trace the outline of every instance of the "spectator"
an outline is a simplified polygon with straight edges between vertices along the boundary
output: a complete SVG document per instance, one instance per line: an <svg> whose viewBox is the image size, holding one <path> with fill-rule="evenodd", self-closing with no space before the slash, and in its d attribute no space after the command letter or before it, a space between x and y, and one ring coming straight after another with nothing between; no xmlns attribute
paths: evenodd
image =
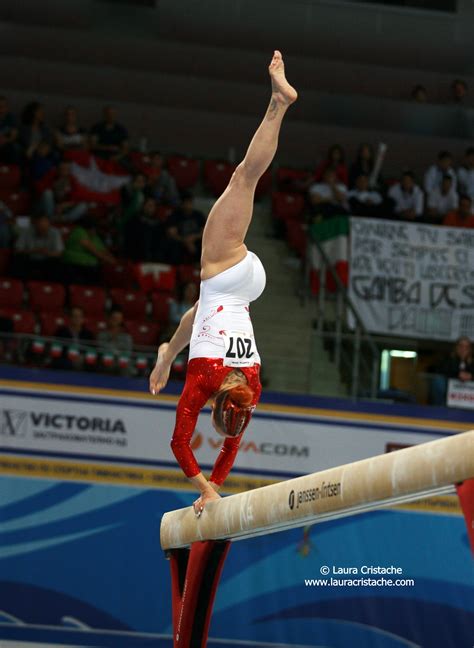
<svg viewBox="0 0 474 648"><path fill-rule="evenodd" d="M59 258L63 251L63 242L59 230L51 225L49 218L45 215L40 214L32 218L29 226L21 229L16 244L16 255L13 262L14 274L23 279L37 279L55 281L60 275L60 269Z"/></svg>
<svg viewBox="0 0 474 648"><path fill-rule="evenodd" d="M422 190L415 182L414 172L406 171L402 174L400 182L391 186L388 192L388 197L393 203L393 210L396 217L400 219L411 221L418 219L423 215L424 197Z"/></svg>
<svg viewBox="0 0 474 648"><path fill-rule="evenodd" d="M69 341L73 344L79 345L93 341L94 337L91 331L85 325L84 311L79 307L74 307L71 309L69 325L64 324L55 330L54 337ZM77 357L71 357L65 345L61 357L54 359L51 366L57 369L81 369L83 365L83 356L77 353Z"/></svg>
<svg viewBox="0 0 474 648"><path fill-rule="evenodd" d="M345 161L345 156L344 149L339 145L333 145L328 150L326 158L317 167L314 176L316 183L320 182L323 178L324 174L327 169L332 169L335 173L338 180L347 187L348 183L348 170Z"/></svg>
<svg viewBox="0 0 474 648"><path fill-rule="evenodd" d="M374 167L375 159L373 148L368 143L362 143L359 147L356 159L351 166L349 177L350 178L349 187L354 188L357 180L361 174L366 175L369 179Z"/></svg>
<svg viewBox="0 0 474 648"><path fill-rule="evenodd" d="M201 255L201 241L206 218L202 212L194 208L194 200L192 194L187 193L183 198L181 206L172 213L167 223L168 253L168 261L173 264L193 263L199 262Z"/></svg>
<svg viewBox="0 0 474 648"><path fill-rule="evenodd" d="M132 337L125 331L123 313L121 309L117 307L113 307L108 317L106 330L100 331L97 337L97 342L103 355L109 354L113 356L128 356L132 353L133 344Z"/></svg>
<svg viewBox="0 0 474 648"><path fill-rule="evenodd" d="M457 180L455 171L452 165L453 159L451 154L447 151L441 151L438 155L437 163L432 165L425 174L424 181L424 189L428 195L436 188L440 189L442 181L444 175L449 174L453 179L453 187L456 191Z"/></svg>
<svg viewBox="0 0 474 648"><path fill-rule="evenodd" d="M103 120L95 125L91 131L91 146L94 153L99 156L108 159L119 161L126 155L128 146L128 131L124 126L117 122L115 109L111 106L106 106L103 115Z"/></svg>
<svg viewBox="0 0 474 648"><path fill-rule="evenodd" d="M160 152L156 152L151 155L150 165L147 167L148 185L148 193L158 201L159 203L175 207L179 202L179 195L175 180L164 167L163 157Z"/></svg>
<svg viewBox="0 0 474 648"><path fill-rule="evenodd" d="M474 198L474 148L470 147L465 152L465 157L463 166L460 167L457 174L460 193L468 194L472 201Z"/></svg>
<svg viewBox="0 0 474 648"><path fill-rule="evenodd" d="M474 228L474 215L472 215L472 202L469 196L462 194L459 198L459 205L458 209L447 214L443 221L443 225L448 226L455 227Z"/></svg>
<svg viewBox="0 0 474 648"><path fill-rule="evenodd" d="M453 102L459 104L464 103L468 93L468 88L467 84L464 80L460 79L455 79L451 85L451 97Z"/></svg>
<svg viewBox="0 0 474 648"><path fill-rule="evenodd" d="M414 102L419 103L426 103L428 99L428 94L426 89L422 84L418 84L413 87L411 94L411 97Z"/></svg>
<svg viewBox="0 0 474 648"><path fill-rule="evenodd" d="M121 190L122 204L122 212L117 222L118 229L122 232L127 223L138 214L139 214L143 207L145 200L146 176L142 173L137 173L128 184L123 186Z"/></svg>
<svg viewBox="0 0 474 648"><path fill-rule="evenodd" d="M107 250L96 230L96 224L94 220L86 217L74 227L66 241L65 250L62 259L65 278L66 283L89 284L97 284L100 278L100 269L102 263L115 263L115 259L111 253Z"/></svg>
<svg viewBox="0 0 474 648"><path fill-rule="evenodd" d="M338 181L338 178L334 169L329 168L324 172L322 182L315 183L309 187L309 199L315 215L321 215L324 217L346 214L348 206L347 203L347 189L346 185Z"/></svg>
<svg viewBox="0 0 474 648"><path fill-rule="evenodd" d="M453 351L450 356L440 363L436 370L436 375L431 378L430 385L430 402L434 405L444 405L446 402L447 380L452 379L456 379L464 382L473 380L474 374L474 365L472 353L472 344L468 337L463 336L457 340Z"/></svg>
<svg viewBox="0 0 474 648"><path fill-rule="evenodd" d="M124 229L125 236L124 251L124 256L135 261L150 262L156 262L163 261L165 253L164 247L165 241L165 230L160 218L156 201L154 198L150 197L145 200L142 211L129 220Z"/></svg>
<svg viewBox="0 0 474 648"><path fill-rule="evenodd" d="M45 142L51 143L52 139L51 132L44 122L44 110L42 105L38 102L30 102L24 109L22 115L22 124L19 133L19 141L24 150L25 154L28 159L32 158L40 143Z"/></svg>
<svg viewBox="0 0 474 648"><path fill-rule="evenodd" d="M50 176L50 188L45 189L42 194L40 200L41 209L52 219L65 222L74 222L85 216L88 206L85 202L77 203L72 200L72 184L71 167L69 161L62 161Z"/></svg>
<svg viewBox="0 0 474 648"><path fill-rule="evenodd" d="M32 156L30 167L32 180L36 183L41 182L44 178L47 175L57 168L59 157L53 150L49 142L47 141L41 141Z"/></svg>
<svg viewBox="0 0 474 648"><path fill-rule="evenodd" d="M15 118L9 109L8 101L3 95L0 99L0 163L5 164L10 164L18 162L19 158L19 154L17 144L18 130Z"/></svg>
<svg viewBox="0 0 474 648"><path fill-rule="evenodd" d="M369 176L361 173L356 180L356 184L355 189L350 190L347 195L348 197L351 213L359 216L374 217L381 216L380 207L383 201L381 194L374 190L370 190L369 185Z"/></svg>
<svg viewBox="0 0 474 648"><path fill-rule="evenodd" d="M181 289L181 295L179 301L173 300L170 307L170 323L174 326L178 325L182 317L189 309L193 307L197 300L199 295L199 290L197 284L191 282L184 284Z"/></svg>
<svg viewBox="0 0 474 648"><path fill-rule="evenodd" d="M0 201L0 249L5 249L10 247L12 240L12 229L11 224L13 220L13 216L12 212L4 202Z"/></svg>
<svg viewBox="0 0 474 648"><path fill-rule="evenodd" d="M82 149L86 148L87 144L87 136L84 129L81 128L78 123L77 111L74 107L68 106L64 112L63 122L60 128L56 130L55 135L56 147L62 151Z"/></svg>
<svg viewBox="0 0 474 648"><path fill-rule="evenodd" d="M434 188L427 198L427 215L431 222L438 224L442 222L447 213L457 209L459 202L458 195L453 186L452 176L447 174L443 176L440 188Z"/></svg>

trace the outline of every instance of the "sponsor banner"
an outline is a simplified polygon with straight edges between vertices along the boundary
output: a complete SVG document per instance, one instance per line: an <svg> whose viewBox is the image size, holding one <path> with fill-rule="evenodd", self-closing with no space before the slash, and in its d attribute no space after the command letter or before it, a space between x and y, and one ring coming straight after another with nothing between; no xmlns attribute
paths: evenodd
<svg viewBox="0 0 474 648"><path fill-rule="evenodd" d="M470 409L474 409L474 381L461 381L453 379L448 380L447 401L447 405L450 407L456 407Z"/></svg>
<svg viewBox="0 0 474 648"><path fill-rule="evenodd" d="M375 219L351 217L351 237L349 296L368 331L376 333L429 339L454 340L463 335L471 336L474 326L474 231L462 228L453 228Z"/></svg>
<svg viewBox="0 0 474 648"><path fill-rule="evenodd" d="M94 398L84 398L84 393L57 396L25 388L24 394L17 388L12 395L4 388L0 397L0 448L65 457L98 458L132 463L175 462L169 446L175 420L175 408L162 401L153 401L139 397L125 399L109 397L100 401ZM233 470L249 470L258 474L306 474L384 453L391 444L410 445L428 441L448 433L450 424L446 422L446 429L404 425L399 418L394 425L371 423L351 415L351 419L336 416L284 415L264 406L254 414L251 424L243 438ZM205 470L213 465L223 440L212 429L209 407L201 414L192 442L192 448L198 461Z"/></svg>

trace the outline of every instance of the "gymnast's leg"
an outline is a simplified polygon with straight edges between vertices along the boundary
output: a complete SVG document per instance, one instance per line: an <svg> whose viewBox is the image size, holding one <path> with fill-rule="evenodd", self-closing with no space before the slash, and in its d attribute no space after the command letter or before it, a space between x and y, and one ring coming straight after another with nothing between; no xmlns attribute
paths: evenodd
<svg viewBox="0 0 474 648"><path fill-rule="evenodd" d="M269 68L272 85L271 101L264 118L250 144L245 157L235 171L228 186L222 195L216 202L209 214L203 235L201 265L201 277L206 280L234 265L244 258L246 254L244 239L252 217L254 194L257 183L272 161L278 145L278 138L282 120L287 109L297 98L297 92L286 80L282 55L276 50Z"/></svg>

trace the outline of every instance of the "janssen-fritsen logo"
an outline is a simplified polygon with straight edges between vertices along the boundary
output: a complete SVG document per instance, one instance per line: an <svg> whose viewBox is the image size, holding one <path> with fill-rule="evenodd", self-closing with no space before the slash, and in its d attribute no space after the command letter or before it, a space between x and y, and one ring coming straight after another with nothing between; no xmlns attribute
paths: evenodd
<svg viewBox="0 0 474 648"><path fill-rule="evenodd" d="M332 483L323 481L320 486L299 491L290 490L288 501L289 510L297 509L301 506L310 502L340 495L341 491L341 486L340 482Z"/></svg>
<svg viewBox="0 0 474 648"><path fill-rule="evenodd" d="M307 446L300 446L283 443L259 442L242 440L239 448L239 452L276 456L287 456L308 458L310 455L310 448ZM196 431L192 438L191 447L194 451L200 449L207 442L208 447L215 449L219 449L222 445L223 441L218 438L214 438L210 436L206 437L200 432Z"/></svg>

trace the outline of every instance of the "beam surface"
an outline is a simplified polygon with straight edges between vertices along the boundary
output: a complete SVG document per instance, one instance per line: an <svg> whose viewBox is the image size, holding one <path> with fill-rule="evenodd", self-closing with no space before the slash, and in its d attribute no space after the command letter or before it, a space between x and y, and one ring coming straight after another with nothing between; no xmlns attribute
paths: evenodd
<svg viewBox="0 0 474 648"><path fill-rule="evenodd" d="M319 472L222 498L207 504L200 518L196 518L192 506L165 513L161 520L160 539L163 550L188 546L197 541L223 539L238 540L362 512L383 506L397 504L436 494L448 492L454 484L474 477L474 431L469 431Z"/></svg>

